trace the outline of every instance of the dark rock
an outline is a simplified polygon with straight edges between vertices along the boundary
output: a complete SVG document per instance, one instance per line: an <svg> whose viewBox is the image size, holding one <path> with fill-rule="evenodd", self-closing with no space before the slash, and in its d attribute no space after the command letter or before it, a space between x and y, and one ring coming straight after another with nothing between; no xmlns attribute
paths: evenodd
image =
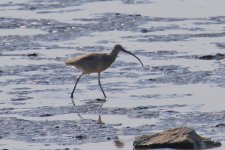
<svg viewBox="0 0 225 150"><path fill-rule="evenodd" d="M169 129L161 133L159 133L152 135L145 135L137 137L133 143L134 147L137 148L172 148L193 149L204 149L222 146L220 142L213 141L208 138L202 137L197 134L194 130L186 127L182 127L180 128Z"/></svg>

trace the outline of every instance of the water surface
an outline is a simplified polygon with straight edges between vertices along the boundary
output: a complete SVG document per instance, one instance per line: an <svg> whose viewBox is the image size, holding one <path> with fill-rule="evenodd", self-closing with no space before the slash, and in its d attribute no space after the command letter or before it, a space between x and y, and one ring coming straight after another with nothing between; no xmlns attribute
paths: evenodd
<svg viewBox="0 0 225 150"><path fill-rule="evenodd" d="M13 1L5 0L0 2L0 87L0 140L0 148L5 149L102 149L102 147L125 150L132 149L133 138L138 135L158 132L172 127L187 126L196 130L199 134L225 143L224 126L225 113L224 109L225 85L224 75L225 71L224 55L225 43L225 16L223 0L212 1L208 0L187 1L175 0L168 1L158 0L146 0L134 1L130 0L112 1L94 1L90 0L80 1L65 0L65 1L52 0L42 1L25 0ZM66 59L90 52L109 52L116 43L122 44L128 50L133 52L141 59L145 66L144 68L131 56L121 53L113 65L101 74L101 82L107 96L106 101L102 101L103 96L97 82L97 74L82 77L75 93L75 107L70 98L70 93L74 85L77 76L81 73L78 69L63 65Z"/></svg>

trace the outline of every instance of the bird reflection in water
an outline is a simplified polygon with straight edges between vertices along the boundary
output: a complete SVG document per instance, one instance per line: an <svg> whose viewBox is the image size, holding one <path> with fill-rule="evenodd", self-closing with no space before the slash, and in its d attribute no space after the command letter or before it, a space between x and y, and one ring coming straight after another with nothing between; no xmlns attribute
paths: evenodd
<svg viewBox="0 0 225 150"><path fill-rule="evenodd" d="M113 142L115 146L115 147L119 148L119 149L124 147L125 146L125 142L122 140L118 138L120 137L116 136L117 137L113 138ZM104 125L105 123L102 119L101 113L99 111L98 118L96 121L96 123L100 125ZM105 102L106 101L102 101L102 103L100 103L99 108L102 108ZM71 99L71 100L73 104L74 108L76 108L76 107L75 103L73 99ZM77 115L81 118L79 119L83 119L83 118L79 112L77 112ZM97 100L98 102L100 101L98 100ZM110 137L109 140L111 139Z"/></svg>
<svg viewBox="0 0 225 150"><path fill-rule="evenodd" d="M114 143L117 148L123 148L125 145L124 141L120 140L119 137L117 137L114 139Z"/></svg>

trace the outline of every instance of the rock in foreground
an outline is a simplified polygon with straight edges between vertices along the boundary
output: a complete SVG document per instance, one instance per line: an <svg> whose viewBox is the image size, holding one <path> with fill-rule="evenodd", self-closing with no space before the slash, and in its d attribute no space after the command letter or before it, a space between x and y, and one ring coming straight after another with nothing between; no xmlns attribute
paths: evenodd
<svg viewBox="0 0 225 150"><path fill-rule="evenodd" d="M134 147L137 148L173 148L192 149L204 149L217 147L221 146L221 143L219 142L212 141L208 138L202 137L197 134L194 130L186 127L182 127L180 128L176 128L167 130L161 133L159 133L152 135L145 135L137 137L133 143Z"/></svg>

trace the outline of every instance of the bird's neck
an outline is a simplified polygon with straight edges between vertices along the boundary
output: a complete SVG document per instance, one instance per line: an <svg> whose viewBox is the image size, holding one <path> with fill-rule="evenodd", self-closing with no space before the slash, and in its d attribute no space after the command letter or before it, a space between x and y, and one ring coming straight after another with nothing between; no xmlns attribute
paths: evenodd
<svg viewBox="0 0 225 150"><path fill-rule="evenodd" d="M110 56L113 60L114 62L119 52L117 50L113 49L110 54Z"/></svg>

